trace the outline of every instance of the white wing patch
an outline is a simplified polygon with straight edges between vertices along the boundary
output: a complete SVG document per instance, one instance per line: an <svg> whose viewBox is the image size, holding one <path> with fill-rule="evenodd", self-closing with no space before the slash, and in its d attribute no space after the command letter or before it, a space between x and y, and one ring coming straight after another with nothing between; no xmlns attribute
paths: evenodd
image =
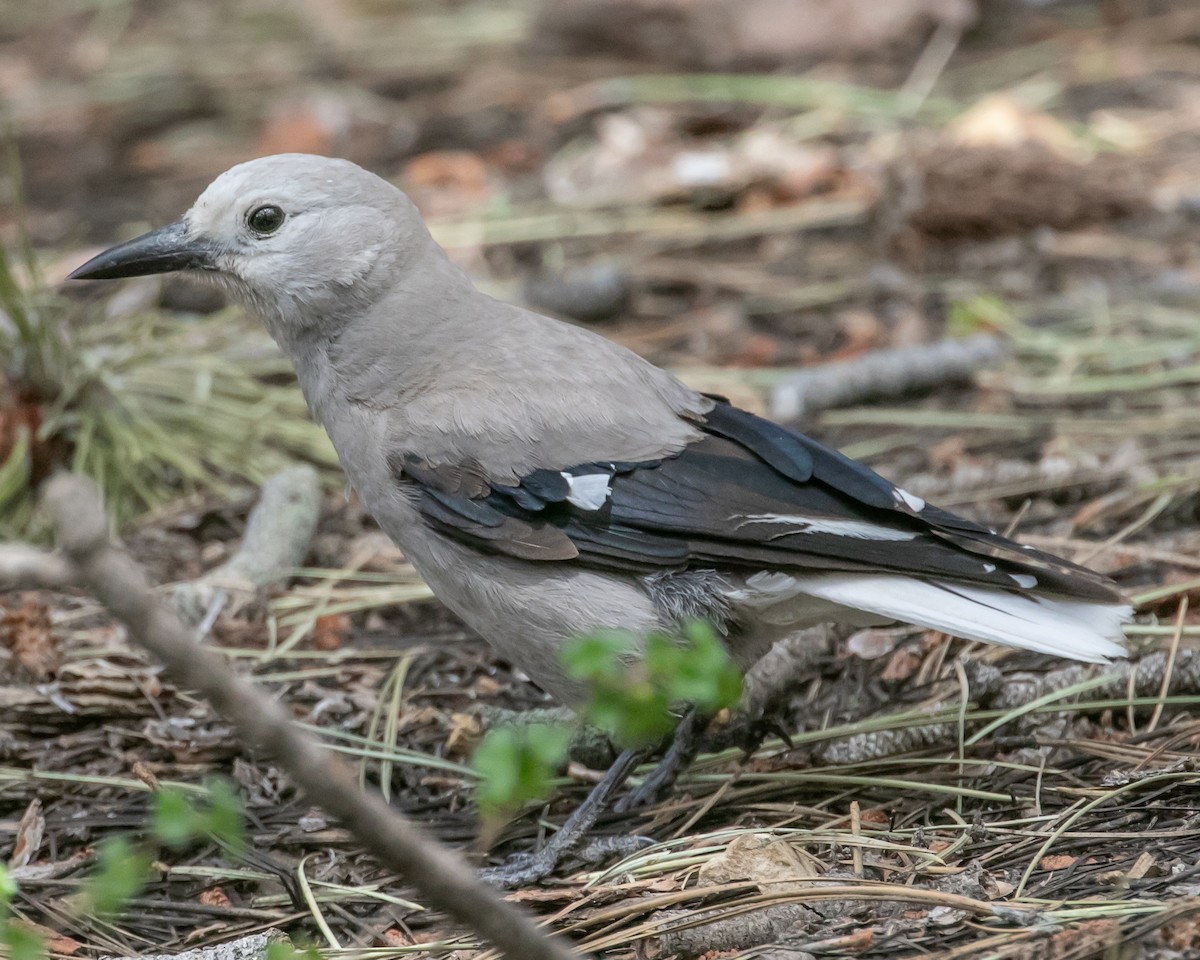
<svg viewBox="0 0 1200 960"><path fill-rule="evenodd" d="M898 487L893 489L893 496L897 503L905 505L914 512L919 512L923 510L927 501Z"/></svg>
<svg viewBox="0 0 1200 960"><path fill-rule="evenodd" d="M569 489L567 500L572 505L584 510L600 510L606 503L611 492L610 482L612 477L607 474L590 474L577 476L564 472L560 474L566 479Z"/></svg>
<svg viewBox="0 0 1200 960"><path fill-rule="evenodd" d="M858 539L884 541L904 541L916 539L917 533L883 526L864 521L814 517L800 515L760 514L746 516L739 521L738 526L764 523L780 525L789 528L768 539L794 534L827 534Z"/></svg>
<svg viewBox="0 0 1200 960"><path fill-rule="evenodd" d="M1018 586L1024 589L1034 589L1038 584L1036 576L1025 574L1009 574L1010 578L1017 583Z"/></svg>

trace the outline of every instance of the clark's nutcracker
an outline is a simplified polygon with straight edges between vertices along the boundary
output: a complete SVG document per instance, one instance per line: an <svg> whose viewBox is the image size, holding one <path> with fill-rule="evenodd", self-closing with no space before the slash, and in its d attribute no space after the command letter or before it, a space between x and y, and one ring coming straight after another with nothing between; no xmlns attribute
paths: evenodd
<svg viewBox="0 0 1200 960"><path fill-rule="evenodd" d="M1065 560L1014 542L930 504L816 441L694 390L631 352L587 330L482 295L434 242L410 200L393 185L347 161L304 155L280 155L239 164L216 179L180 221L103 252L70 275L101 280L184 269L211 276L260 319L292 361L312 412L323 423L361 500L446 605L551 694L571 705L582 692L565 673L558 654L568 639L598 628L665 629L696 618L714 622L739 665L749 666L782 636L825 621L859 624L902 621L962 637L1088 661L1122 656L1122 625L1131 611L1113 582Z"/></svg>

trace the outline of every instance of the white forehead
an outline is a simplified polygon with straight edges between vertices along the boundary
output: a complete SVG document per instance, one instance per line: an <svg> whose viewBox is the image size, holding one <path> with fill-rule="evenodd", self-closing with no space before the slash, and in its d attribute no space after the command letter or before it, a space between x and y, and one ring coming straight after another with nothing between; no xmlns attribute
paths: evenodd
<svg viewBox="0 0 1200 960"><path fill-rule="evenodd" d="M305 209L370 202L382 203L393 188L381 179L349 161L306 154L283 154L256 159L234 166L215 179L198 198L187 216L194 228L205 229L239 221L252 207L266 203L278 204L290 213Z"/></svg>

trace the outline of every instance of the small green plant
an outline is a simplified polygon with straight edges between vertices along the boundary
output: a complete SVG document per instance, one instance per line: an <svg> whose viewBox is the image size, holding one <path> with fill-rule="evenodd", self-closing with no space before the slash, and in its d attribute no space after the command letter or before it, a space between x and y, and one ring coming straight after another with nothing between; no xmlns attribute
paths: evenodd
<svg viewBox="0 0 1200 960"><path fill-rule="evenodd" d="M313 946L299 947L287 940L278 940L268 944L264 960L321 960L321 953Z"/></svg>
<svg viewBox="0 0 1200 960"><path fill-rule="evenodd" d="M711 626L699 622L686 625L681 636L653 634L641 640L630 631L603 630L574 640L563 651L562 660L569 675L585 684L590 694L580 715L581 722L600 728L622 747L656 744L671 732L677 721L673 711L680 704L691 704L704 714L735 705L741 693L741 677ZM489 732L474 753L473 764L480 777L477 795L487 834L498 820L549 794L554 773L562 764L571 739L567 728L543 725L524 729L502 728Z"/></svg>
<svg viewBox="0 0 1200 960"><path fill-rule="evenodd" d="M205 802L198 804L177 788L164 788L154 794L150 818L148 840L139 843L122 836L106 838L99 846L95 866L73 904L75 912L83 916L114 917L138 894L153 875L155 846L160 844L181 850L201 838L213 840L237 855L245 850L244 820L241 805L233 786L225 780L215 779L208 782ZM18 884L4 866L0 864L0 954L11 960L46 960L45 943L36 931L14 919L11 914L11 902L18 892Z"/></svg>
<svg viewBox="0 0 1200 960"><path fill-rule="evenodd" d="M544 800L550 792L551 782L566 753L571 737L571 731L563 726L540 724L521 728L503 727L489 731L473 755L473 765L480 778L477 797L486 833L502 824L507 818L531 801Z"/></svg>
<svg viewBox="0 0 1200 960"><path fill-rule="evenodd" d="M136 845L126 837L110 837L99 845L95 870L83 885L78 903L79 913L109 918L119 914L127 902L138 894L151 876L154 855L142 845Z"/></svg>
<svg viewBox="0 0 1200 960"><path fill-rule="evenodd" d="M207 804L197 805L183 792L174 788L164 788L155 793L151 816L151 832L158 841L177 850L185 849L198 838L211 838L235 855L240 856L246 851L243 810L237 794L229 781L216 777L207 782Z"/></svg>
<svg viewBox="0 0 1200 960"><path fill-rule="evenodd" d="M45 955L45 945L41 936L29 927L14 921L11 916L11 902L18 892L17 883L4 865L0 863L0 952L11 960L41 960Z"/></svg>
<svg viewBox="0 0 1200 960"><path fill-rule="evenodd" d="M586 683L591 694L582 715L587 722L604 730L621 745L650 745L669 734L677 722L671 707L689 703L705 714L736 704L741 692L741 677L710 625L698 622L685 625L682 639L659 633L648 635L638 656L638 638L628 631L604 631L574 640L563 652L563 662L570 676Z"/></svg>

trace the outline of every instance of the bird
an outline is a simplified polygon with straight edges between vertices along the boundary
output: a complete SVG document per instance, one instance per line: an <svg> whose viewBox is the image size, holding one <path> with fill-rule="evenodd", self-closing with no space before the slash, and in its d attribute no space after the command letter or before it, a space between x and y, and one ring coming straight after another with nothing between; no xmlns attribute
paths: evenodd
<svg viewBox="0 0 1200 960"><path fill-rule="evenodd" d="M111 279L181 270L213 279L262 323L292 363L310 411L325 427L357 497L447 607L554 698L577 707L587 692L565 669L559 653L572 638L607 627L645 635L701 619L713 625L736 664L747 669L782 638L818 624L907 623L967 639L1096 663L1123 656L1123 627L1132 609L1114 582L1079 565L1000 535L901 488L864 465L796 431L687 386L674 376L598 333L484 295L435 242L415 206L396 185L348 161L300 153L250 159L217 176L180 220L108 249L73 271L70 279Z"/></svg>

